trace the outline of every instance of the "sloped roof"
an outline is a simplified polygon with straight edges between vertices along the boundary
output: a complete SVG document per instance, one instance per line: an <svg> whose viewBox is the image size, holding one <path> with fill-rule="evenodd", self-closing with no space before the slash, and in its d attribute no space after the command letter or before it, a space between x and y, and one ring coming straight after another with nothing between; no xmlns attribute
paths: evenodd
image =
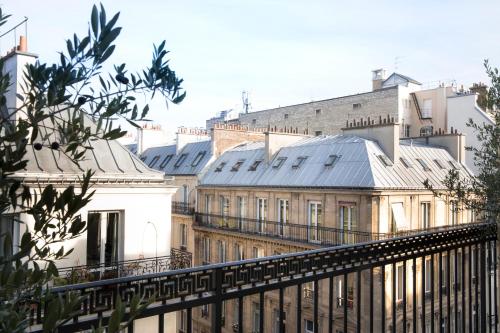
<svg viewBox="0 0 500 333"><path fill-rule="evenodd" d="M149 168L137 157L116 140L110 140L96 139L98 140L88 140L87 145L93 148L87 150L82 161L77 165L63 152L63 148L55 150L45 146L40 150L35 150L32 146L28 146L26 157L28 160L27 168L22 172L15 173L17 177L28 178L46 178L63 180L67 180L81 176L84 171L91 170L95 172L93 177L95 180L104 179L110 180L115 179L119 179L123 182L132 181L153 181L164 182L164 175L160 172ZM58 133L49 129L53 126L47 118L40 128L40 137L48 136L46 142L62 142L59 138ZM95 125L90 118L85 118L86 125L93 127ZM61 112L60 117L68 116Z"/></svg>
<svg viewBox="0 0 500 333"><path fill-rule="evenodd" d="M382 86L385 88L391 86L400 84L398 82L408 82L413 83L419 85L421 85L421 83L414 79L405 75L399 73L393 72L388 78L383 81ZM391 80L395 82L393 84L389 84Z"/></svg>
<svg viewBox="0 0 500 333"><path fill-rule="evenodd" d="M176 144L170 145L154 147L145 150L141 155L141 159L150 167L160 171L167 175L196 175L202 172L202 171L212 158L211 141L209 140L189 143L182 147L180 151L176 153Z"/></svg>
<svg viewBox="0 0 500 333"><path fill-rule="evenodd" d="M254 171L249 171L248 167L257 159L264 159L265 153L263 143L252 143L230 150L223 154L213 163L201 180L201 186L227 186L300 187L379 189L424 189L423 183L427 178L435 188L443 188L441 181L445 176L451 166L448 161L453 159L444 148L401 142L400 155L409 161L412 167L408 168L400 161L396 161L393 166L386 166L379 156L386 157L383 151L376 142L351 135L338 135L308 138L280 149L268 164L264 162ZM330 155L341 156L332 166L324 166ZM431 171L424 171L416 158L422 159L429 167ZM292 167L299 157L307 157L297 169ZM232 166L242 160L246 160L237 171L231 171ZM433 159L439 159L447 169L441 169ZM278 159L287 158L280 168L276 167ZM469 174L465 167L460 165L460 171L464 176ZM215 171L222 162L226 163L222 170Z"/></svg>

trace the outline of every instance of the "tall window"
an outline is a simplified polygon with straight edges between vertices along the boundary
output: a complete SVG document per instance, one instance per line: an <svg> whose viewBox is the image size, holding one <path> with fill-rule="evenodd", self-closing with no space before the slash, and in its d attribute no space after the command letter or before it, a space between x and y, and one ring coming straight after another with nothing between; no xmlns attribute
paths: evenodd
<svg viewBox="0 0 500 333"><path fill-rule="evenodd" d="M244 249L243 245L239 244L240 243L235 243L234 248L234 260L237 261L244 260L245 256L244 255Z"/></svg>
<svg viewBox="0 0 500 333"><path fill-rule="evenodd" d="M211 206L212 204L211 199L211 195L207 194L205 196L205 213L208 215L206 223L211 223L211 218L210 214L212 214L212 210Z"/></svg>
<svg viewBox="0 0 500 333"><path fill-rule="evenodd" d="M18 214L2 214L0 222L0 256L7 256L11 255L16 252L16 250L19 244L19 230L20 222L18 222L19 217ZM12 244L12 248L5 249L5 239L8 235Z"/></svg>
<svg viewBox="0 0 500 333"><path fill-rule="evenodd" d="M252 332L255 333L260 333L260 312L259 303L253 302L252 305Z"/></svg>
<svg viewBox="0 0 500 333"><path fill-rule="evenodd" d="M244 197L238 196L237 199L237 209L238 227L239 229L243 229L244 225L243 226L244 220L244 219L246 216L246 202Z"/></svg>
<svg viewBox="0 0 500 333"><path fill-rule="evenodd" d="M239 299L234 299L233 302L233 328L234 326L239 324Z"/></svg>
<svg viewBox="0 0 500 333"><path fill-rule="evenodd" d="M288 214L289 206L289 201L285 199L278 199L278 218L279 226L278 224L279 230L279 235L283 236L284 234L285 225L288 224L289 220L289 212Z"/></svg>
<svg viewBox="0 0 500 333"><path fill-rule="evenodd" d="M310 201L308 207L308 240L314 242L320 242L320 228L322 224L322 203L315 201Z"/></svg>
<svg viewBox="0 0 500 333"><path fill-rule="evenodd" d="M179 328L180 332L187 332L187 315L186 310L182 310L180 311L179 312L179 319L180 323L179 324L180 327Z"/></svg>
<svg viewBox="0 0 500 333"><path fill-rule="evenodd" d="M100 265L98 264L110 265L114 262L118 262L119 251L123 245L119 240L119 212L88 212L87 229L87 265Z"/></svg>
<svg viewBox="0 0 500 333"><path fill-rule="evenodd" d="M187 228L186 224L182 223L180 225L180 245L185 248L187 247Z"/></svg>
<svg viewBox="0 0 500 333"><path fill-rule="evenodd" d="M450 203L450 224L452 225L456 225L458 222L458 202L455 200L451 200Z"/></svg>
<svg viewBox="0 0 500 333"><path fill-rule="evenodd" d="M258 198L257 201L257 212L258 228L258 232L262 232L261 233L265 231L265 223L267 219L267 199L263 198Z"/></svg>
<svg viewBox="0 0 500 333"><path fill-rule="evenodd" d="M401 301L403 298L404 291L403 288L403 283L404 279L403 272L403 264L398 264L396 267L396 273L395 271L396 277L396 299L397 301Z"/></svg>
<svg viewBox="0 0 500 333"><path fill-rule="evenodd" d="M313 333L314 331L314 322L311 320L305 319L304 322L304 333ZM338 333L338 330L337 331Z"/></svg>
<svg viewBox="0 0 500 333"><path fill-rule="evenodd" d="M225 223L227 223L229 214L230 204L229 197L221 196L220 197L220 215L221 215L224 222Z"/></svg>
<svg viewBox="0 0 500 333"><path fill-rule="evenodd" d="M210 263L210 238L206 237L204 237L203 240L203 263L206 264Z"/></svg>
<svg viewBox="0 0 500 333"><path fill-rule="evenodd" d="M221 240L218 240L217 243L217 247L218 259L220 263L222 263L226 262L226 242Z"/></svg>
<svg viewBox="0 0 500 333"><path fill-rule="evenodd" d="M431 291L432 284L431 277L431 271L433 268L431 264L431 259L430 257L426 257L425 260L425 293L430 293Z"/></svg>
<svg viewBox="0 0 500 333"><path fill-rule="evenodd" d="M280 331L280 324L279 309L273 309L273 326L272 333L279 333Z"/></svg>
<svg viewBox="0 0 500 333"><path fill-rule="evenodd" d="M264 249L260 247L253 247L252 250L252 254L253 258L260 258L264 257Z"/></svg>
<svg viewBox="0 0 500 333"><path fill-rule="evenodd" d="M188 203L188 199L189 195L188 187L187 185L183 185L183 200L184 204L187 204Z"/></svg>
<svg viewBox="0 0 500 333"><path fill-rule="evenodd" d="M421 206L421 226L424 230L425 229L430 227L430 202L422 202L420 206Z"/></svg>
<svg viewBox="0 0 500 333"><path fill-rule="evenodd" d="M432 99L424 99L423 102L423 106L421 111L422 115L422 118L432 118Z"/></svg>
<svg viewBox="0 0 500 333"><path fill-rule="evenodd" d="M342 242L345 244L352 243L356 241L354 235L351 231L356 230L357 226L357 221L356 217L357 217L356 207L354 203L342 203L339 207L340 217L339 215L340 226L339 226L342 231Z"/></svg>

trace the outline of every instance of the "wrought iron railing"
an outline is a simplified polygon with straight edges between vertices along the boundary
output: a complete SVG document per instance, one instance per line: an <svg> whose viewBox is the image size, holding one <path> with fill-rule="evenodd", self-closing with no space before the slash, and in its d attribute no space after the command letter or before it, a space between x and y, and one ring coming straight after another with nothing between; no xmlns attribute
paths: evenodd
<svg viewBox="0 0 500 333"><path fill-rule="evenodd" d="M172 201L172 213L177 214L188 215L192 215L196 212L194 206L186 202L184 202Z"/></svg>
<svg viewBox="0 0 500 333"><path fill-rule="evenodd" d="M198 309L210 305L209 317L211 324L207 331L222 332L222 318L227 318L222 303L237 299L237 318L235 326L239 332L258 331L262 333L271 312L265 307L267 295L278 295L278 301L274 303L278 314L279 332L303 332L305 318L313 322L314 332L423 332L432 327L434 331L446 324L447 332L453 323L457 331L496 332L498 328L497 255L497 235L496 224L478 224L384 240L312 250L301 252L139 276L92 282L76 285L53 288L52 292L63 297L70 292L83 298L81 309L70 322L64 324L59 331L68 332L87 330L101 322L106 325L118 298L127 305L134 293L146 298L155 296L155 302L133 320L155 316L157 320L149 321L149 331L164 332L165 313L185 310L187 319L186 332L193 333L193 322L197 323ZM40 332L45 312L34 300L30 332ZM314 285L310 312L303 311L303 287L310 282ZM259 317L252 317L249 306L258 305ZM452 284L452 280L461 282L460 290ZM135 329L133 323L128 326L129 333ZM442 293L442 285L446 286L446 293ZM431 298L425 297L430 288ZM472 283L472 276L476 276L476 283ZM336 288L339 281L344 288ZM285 320L285 296L287 316Z"/></svg>
<svg viewBox="0 0 500 333"><path fill-rule="evenodd" d="M104 263L93 265L84 265L60 268L58 269L59 277L54 280L55 285L63 285L80 283L92 281L110 279L131 276L137 276L147 274L163 272L191 267L192 259L192 254L189 252L173 248L169 256L163 256L128 260L109 263Z"/></svg>

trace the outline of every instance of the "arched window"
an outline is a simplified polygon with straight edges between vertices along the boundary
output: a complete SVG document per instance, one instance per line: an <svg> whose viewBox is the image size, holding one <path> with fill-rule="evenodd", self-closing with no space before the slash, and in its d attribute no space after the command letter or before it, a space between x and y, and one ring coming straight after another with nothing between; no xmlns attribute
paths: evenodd
<svg viewBox="0 0 500 333"><path fill-rule="evenodd" d="M433 131L433 126L425 126L420 129L420 136L428 136L432 135Z"/></svg>

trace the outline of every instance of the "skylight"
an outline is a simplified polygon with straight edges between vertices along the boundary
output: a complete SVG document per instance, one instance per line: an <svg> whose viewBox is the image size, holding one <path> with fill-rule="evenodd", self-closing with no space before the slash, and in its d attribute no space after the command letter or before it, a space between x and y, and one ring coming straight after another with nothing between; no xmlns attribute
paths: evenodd
<svg viewBox="0 0 500 333"><path fill-rule="evenodd" d="M284 163L287 159L287 157L278 157L276 161L273 166L274 169L279 169Z"/></svg>
<svg viewBox="0 0 500 333"><path fill-rule="evenodd" d="M339 159L340 159L341 155L329 155L324 165L327 167L334 166Z"/></svg>
<svg viewBox="0 0 500 333"><path fill-rule="evenodd" d="M448 162L452 167L453 169L458 170L459 170L460 167L459 166L457 162L453 160L449 160Z"/></svg>
<svg viewBox="0 0 500 333"><path fill-rule="evenodd" d="M442 161L438 159L434 159L435 164L441 169L446 169L446 167Z"/></svg>
<svg viewBox="0 0 500 333"><path fill-rule="evenodd" d="M174 155L170 154L166 156L161 163L160 166L161 169L165 168L168 163L169 163L173 156Z"/></svg>
<svg viewBox="0 0 500 333"><path fill-rule="evenodd" d="M300 167L304 162L307 158L307 156L299 156L296 160L292 166L293 169L296 169Z"/></svg>
<svg viewBox="0 0 500 333"><path fill-rule="evenodd" d="M255 160L253 164L249 167L248 171L255 171L260 164L261 164L262 160Z"/></svg>
<svg viewBox="0 0 500 333"><path fill-rule="evenodd" d="M244 162L245 161L243 158L242 160L238 160L232 167L230 171L234 172L238 171L241 166Z"/></svg>
<svg viewBox="0 0 500 333"><path fill-rule="evenodd" d="M382 162L385 166L392 166L393 164L393 162L385 155L378 155L378 157Z"/></svg>
<svg viewBox="0 0 500 333"><path fill-rule="evenodd" d="M156 164L159 159L159 157L161 156L158 155L154 156L152 160L150 162L148 166L151 168L153 168L155 164Z"/></svg>
<svg viewBox="0 0 500 333"><path fill-rule="evenodd" d="M184 161L187 157L188 154L187 153L183 153L177 160L175 164L174 165L175 168L178 168Z"/></svg>
<svg viewBox="0 0 500 333"><path fill-rule="evenodd" d="M196 167L201 161L205 155L206 153L206 151L203 151L199 152L193 161L191 165L192 167Z"/></svg>
<svg viewBox="0 0 500 333"><path fill-rule="evenodd" d="M424 171L431 171L431 169L429 167L426 163L426 162L419 158L416 159L422 167Z"/></svg>
<svg viewBox="0 0 500 333"><path fill-rule="evenodd" d="M221 162L217 167L215 170L215 172L221 172L224 167L227 163L228 162Z"/></svg>
<svg viewBox="0 0 500 333"><path fill-rule="evenodd" d="M400 157L400 160L405 167L407 168L411 168L413 167L409 160L403 157Z"/></svg>

